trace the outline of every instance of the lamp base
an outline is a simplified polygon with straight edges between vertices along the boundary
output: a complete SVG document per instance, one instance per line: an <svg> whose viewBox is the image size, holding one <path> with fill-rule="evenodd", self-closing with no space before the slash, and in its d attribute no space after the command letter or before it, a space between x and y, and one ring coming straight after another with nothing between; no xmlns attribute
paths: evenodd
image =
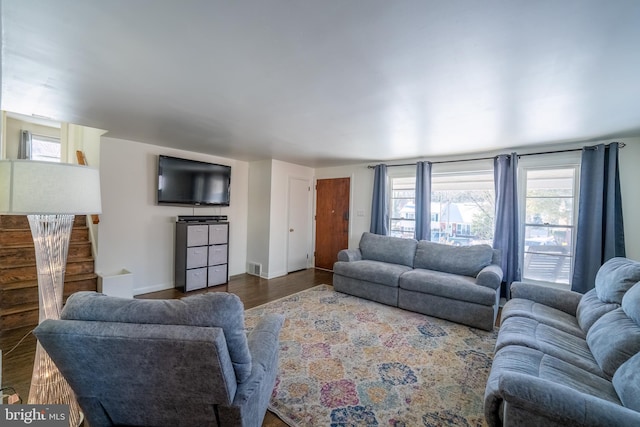
<svg viewBox="0 0 640 427"><path fill-rule="evenodd" d="M36 348L33 375L29 393L28 404L58 404L69 405L69 425L73 427L80 426L83 421L83 415L74 394L69 385L47 353L38 342Z"/></svg>
<svg viewBox="0 0 640 427"><path fill-rule="evenodd" d="M34 242L38 280L39 308L39 322L48 319L59 319L62 307L64 279L69 242L74 220L74 215L28 215L29 222ZM36 349L32 379L28 400L28 404L69 404L69 426L76 427L82 422L82 415L74 394L69 385L44 349L38 341Z"/></svg>

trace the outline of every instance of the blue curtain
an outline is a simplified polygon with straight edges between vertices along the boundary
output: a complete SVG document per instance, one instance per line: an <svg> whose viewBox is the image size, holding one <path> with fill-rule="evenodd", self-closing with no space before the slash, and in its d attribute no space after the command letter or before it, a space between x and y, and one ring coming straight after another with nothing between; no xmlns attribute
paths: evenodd
<svg viewBox="0 0 640 427"><path fill-rule="evenodd" d="M572 282L572 290L584 293L595 287L595 279L597 271L602 264L612 257L625 257L625 247L619 173L619 143L613 143L606 146L602 144L583 148L582 153L580 180L580 189L575 260Z"/></svg>
<svg viewBox="0 0 640 427"><path fill-rule="evenodd" d="M387 166L384 164L380 164L375 166L374 184L372 202L370 232L375 234L386 235L388 234L388 215L387 176Z"/></svg>
<svg viewBox="0 0 640 427"><path fill-rule="evenodd" d="M432 166L430 162L417 162L416 169L415 202L415 238L418 240L431 240L431 208L431 174Z"/></svg>
<svg viewBox="0 0 640 427"><path fill-rule="evenodd" d="M497 156L494 160L495 210L495 227L493 247L501 251L501 265L503 272L504 294L506 298L510 300L510 286L512 282L520 280L521 274L519 263L519 228L517 186L518 157L516 153Z"/></svg>

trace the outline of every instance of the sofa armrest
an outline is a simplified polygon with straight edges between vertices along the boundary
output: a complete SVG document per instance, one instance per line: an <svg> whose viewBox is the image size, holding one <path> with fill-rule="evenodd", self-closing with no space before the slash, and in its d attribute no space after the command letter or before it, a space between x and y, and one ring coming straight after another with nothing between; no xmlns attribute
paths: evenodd
<svg viewBox="0 0 640 427"><path fill-rule="evenodd" d="M248 379L238 384L238 386L233 404L240 406L252 399L252 397L260 388L261 383L265 380L267 372L278 368L277 364L279 348L279 334L284 322L284 316L275 314L269 314L264 316L251 332L248 337L248 344L252 359L252 370Z"/></svg>
<svg viewBox="0 0 640 427"><path fill-rule="evenodd" d="M362 260L362 254L359 248L357 249L344 249L338 252L338 261L343 261L347 262L356 261Z"/></svg>
<svg viewBox="0 0 640 427"><path fill-rule="evenodd" d="M487 287L495 290L499 288L501 284L503 276L503 272L500 266L494 264L490 264L481 270L476 277L476 284Z"/></svg>
<svg viewBox="0 0 640 427"><path fill-rule="evenodd" d="M565 312L574 316L576 315L578 305L583 295L577 292L553 288L545 286L537 285L521 282L514 282L511 286L511 297L530 300Z"/></svg>
<svg viewBox="0 0 640 427"><path fill-rule="evenodd" d="M503 375L499 381L499 389L505 404L505 426L509 425L510 407L518 409L514 413L526 413L529 421L536 419L545 420L556 420L567 425L596 426L614 425L619 426L635 426L640 425L640 414L619 404L614 403L551 381L533 377L525 374L509 373ZM518 425L524 421L517 415L511 424Z"/></svg>

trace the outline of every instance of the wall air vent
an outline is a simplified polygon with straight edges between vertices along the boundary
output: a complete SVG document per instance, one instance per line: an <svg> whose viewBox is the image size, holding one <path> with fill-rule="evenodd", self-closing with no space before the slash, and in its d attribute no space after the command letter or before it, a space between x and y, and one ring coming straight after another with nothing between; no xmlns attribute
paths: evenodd
<svg viewBox="0 0 640 427"><path fill-rule="evenodd" d="M260 276L261 274L262 269L262 265L259 263L249 262L248 264L247 273L251 275Z"/></svg>

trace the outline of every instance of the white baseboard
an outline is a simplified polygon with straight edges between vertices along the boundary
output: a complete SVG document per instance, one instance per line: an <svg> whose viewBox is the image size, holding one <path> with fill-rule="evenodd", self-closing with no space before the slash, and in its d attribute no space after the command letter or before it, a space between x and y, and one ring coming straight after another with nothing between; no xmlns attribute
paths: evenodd
<svg viewBox="0 0 640 427"><path fill-rule="evenodd" d="M134 288L133 291L134 296L154 292L170 289L174 288L174 283L169 283L171 284L161 284L150 286L138 288Z"/></svg>
<svg viewBox="0 0 640 427"><path fill-rule="evenodd" d="M284 276L288 274L287 273L286 271L279 271L279 272L263 274L261 274L261 277L267 279L271 279Z"/></svg>

